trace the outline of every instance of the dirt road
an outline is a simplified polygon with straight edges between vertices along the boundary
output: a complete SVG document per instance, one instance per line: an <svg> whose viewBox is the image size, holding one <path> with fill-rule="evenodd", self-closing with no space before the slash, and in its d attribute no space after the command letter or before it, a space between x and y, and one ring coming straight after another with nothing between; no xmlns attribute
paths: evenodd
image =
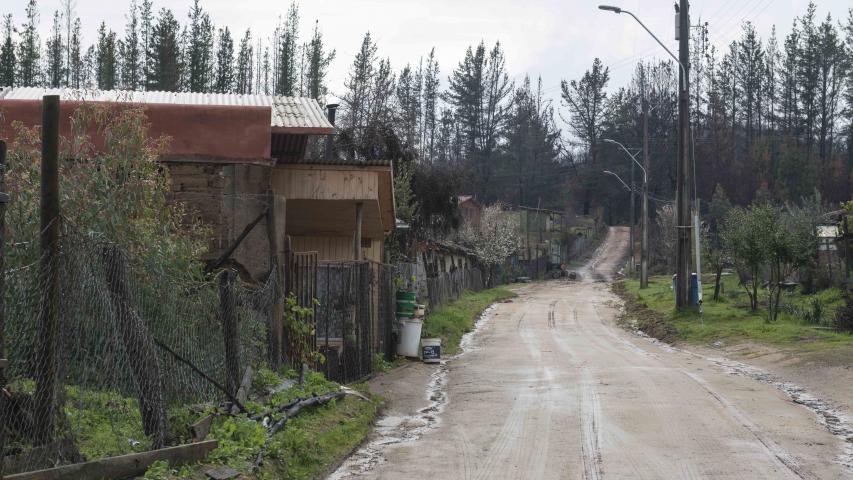
<svg viewBox="0 0 853 480"><path fill-rule="evenodd" d="M467 352L440 368L417 365L399 370L377 384L391 399L390 409L370 444L335 473L332 478L441 479L659 479L682 478L737 479L820 479L853 478L849 455L853 434L847 442L820 422L832 421L795 402L777 386L757 380L725 363L654 343L614 326L620 304L606 283L623 257L628 232L612 228L604 245L588 264L582 282L550 282L523 287L514 303L500 304L490 312L469 343ZM423 398L424 385L429 383L427 399Z"/></svg>

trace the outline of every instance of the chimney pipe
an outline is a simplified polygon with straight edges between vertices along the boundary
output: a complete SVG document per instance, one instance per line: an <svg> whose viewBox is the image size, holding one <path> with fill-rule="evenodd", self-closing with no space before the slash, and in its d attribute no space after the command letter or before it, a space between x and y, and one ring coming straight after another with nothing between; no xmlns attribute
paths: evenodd
<svg viewBox="0 0 853 480"><path fill-rule="evenodd" d="M325 160L330 160L334 157L333 148L333 137L334 133L326 136L325 143ZM335 125L335 120L336 110L340 104L334 103L330 103L326 105L327 113L327 118L330 124L334 127Z"/></svg>

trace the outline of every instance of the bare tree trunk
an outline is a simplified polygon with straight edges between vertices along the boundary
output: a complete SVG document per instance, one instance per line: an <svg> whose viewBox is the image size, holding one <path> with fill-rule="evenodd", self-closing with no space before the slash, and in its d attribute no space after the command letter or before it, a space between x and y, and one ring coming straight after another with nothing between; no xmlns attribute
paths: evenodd
<svg viewBox="0 0 853 480"><path fill-rule="evenodd" d="M723 268L722 265L718 265L715 272L715 284L713 298L714 301L718 301L720 297L721 283L721 276Z"/></svg>
<svg viewBox="0 0 853 480"><path fill-rule="evenodd" d="M116 326L132 371L138 397L144 432L151 438L153 450L161 448L165 445L167 434L167 423L161 378L161 369L153 340L143 320L132 308L130 294L127 285L127 259L117 246L108 246L103 248L102 255L107 275L107 284L116 318Z"/></svg>

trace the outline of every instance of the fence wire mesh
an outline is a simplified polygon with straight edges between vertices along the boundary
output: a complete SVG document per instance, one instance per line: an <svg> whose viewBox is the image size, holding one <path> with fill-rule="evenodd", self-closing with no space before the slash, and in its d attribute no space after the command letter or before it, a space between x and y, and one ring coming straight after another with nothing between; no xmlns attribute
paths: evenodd
<svg viewBox="0 0 853 480"><path fill-rule="evenodd" d="M156 448L186 440L186 432L170 428L170 420L186 411L189 405L209 403L224 397L199 371L222 386L226 384L226 336L223 328L220 281L190 282L136 266L121 248L65 227L54 279L39 274L38 242L30 242L11 248L14 262L25 266L6 270L6 321L2 328L8 365L0 408L2 475ZM232 304L237 318L238 356L241 365L260 365L266 357L266 327L273 301L273 276L264 283L253 287L233 286ZM49 346L37 326L46 306L42 296L51 281L57 281L60 288L55 344ZM48 412L40 408L39 395L47 395ZM50 368L55 370L55 383L47 380Z"/></svg>

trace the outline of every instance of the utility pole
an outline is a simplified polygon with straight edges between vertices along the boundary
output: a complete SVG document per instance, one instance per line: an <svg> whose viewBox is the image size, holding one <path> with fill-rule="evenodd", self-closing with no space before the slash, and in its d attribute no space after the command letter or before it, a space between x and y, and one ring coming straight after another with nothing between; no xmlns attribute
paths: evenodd
<svg viewBox="0 0 853 480"><path fill-rule="evenodd" d="M641 265L640 268L640 288L644 289L648 287L648 263L649 259L648 242L649 217L648 206L648 194L649 182L648 173L650 170L649 159L648 136L648 100L646 99L645 84L645 72L643 72L643 99L642 103L643 115L643 164L646 176L643 186L642 213Z"/></svg>
<svg viewBox="0 0 853 480"><path fill-rule="evenodd" d="M679 127L676 181L676 228L677 232L676 253L676 308L681 309L689 306L690 265L691 261L691 232L689 178L689 62L689 35L690 31L689 12L689 2L685 0L680 0L678 10L679 20L678 24L679 60L682 67L680 71L679 114Z"/></svg>
<svg viewBox="0 0 853 480"><path fill-rule="evenodd" d="M630 232L629 236L630 254L630 263L628 271L632 274L634 273L635 263L635 238L636 240L635 231L636 227L635 212L635 166L633 161L631 162L630 179Z"/></svg>

